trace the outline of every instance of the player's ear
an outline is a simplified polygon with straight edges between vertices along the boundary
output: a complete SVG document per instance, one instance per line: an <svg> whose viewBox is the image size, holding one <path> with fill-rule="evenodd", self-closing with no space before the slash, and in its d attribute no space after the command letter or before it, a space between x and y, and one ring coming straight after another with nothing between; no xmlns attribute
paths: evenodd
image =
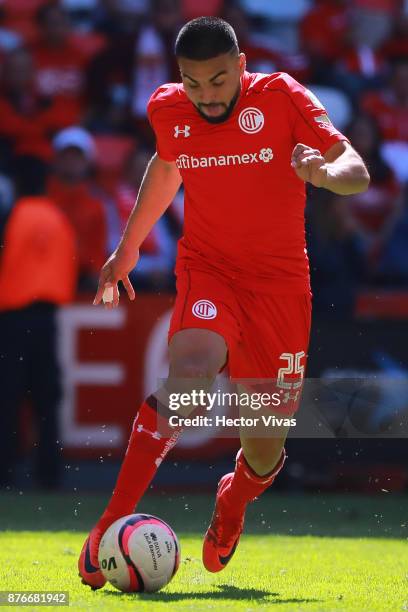
<svg viewBox="0 0 408 612"><path fill-rule="evenodd" d="M240 71L240 75L241 77L246 69L246 57L244 53L240 53L239 56L239 63Z"/></svg>

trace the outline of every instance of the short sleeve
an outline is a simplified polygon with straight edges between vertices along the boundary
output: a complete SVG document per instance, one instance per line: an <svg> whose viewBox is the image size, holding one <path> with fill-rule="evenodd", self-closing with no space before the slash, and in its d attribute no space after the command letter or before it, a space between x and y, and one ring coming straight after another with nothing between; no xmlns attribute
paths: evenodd
<svg viewBox="0 0 408 612"><path fill-rule="evenodd" d="M171 149L171 143L165 127L164 114L165 116L165 108L159 103L157 99L160 92L160 88L152 94L147 106L147 115L151 126L155 134L156 142L156 150L159 157L164 160L170 162L175 161L175 156Z"/></svg>
<svg viewBox="0 0 408 612"><path fill-rule="evenodd" d="M323 154L333 145L337 142L342 141L348 141L347 137L342 134L332 123L325 108L316 96L309 90L293 79L290 79L289 89L292 102L293 124L293 136L296 143L300 142L317 149Z"/></svg>

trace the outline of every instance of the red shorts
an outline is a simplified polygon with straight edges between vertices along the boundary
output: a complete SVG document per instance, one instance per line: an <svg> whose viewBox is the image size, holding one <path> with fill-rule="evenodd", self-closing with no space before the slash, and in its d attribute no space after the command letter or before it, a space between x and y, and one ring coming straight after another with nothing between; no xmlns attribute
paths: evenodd
<svg viewBox="0 0 408 612"><path fill-rule="evenodd" d="M228 365L230 377L237 382L241 379L255 379L260 382L275 381L286 399L279 412L291 413L298 408L300 393L296 392L305 370L311 323L311 293L295 295L267 295L233 286L226 278L216 272L193 269L184 269L177 274L177 296L169 330L169 341L176 332L189 328L198 328L211 330L223 336L228 348Z"/></svg>

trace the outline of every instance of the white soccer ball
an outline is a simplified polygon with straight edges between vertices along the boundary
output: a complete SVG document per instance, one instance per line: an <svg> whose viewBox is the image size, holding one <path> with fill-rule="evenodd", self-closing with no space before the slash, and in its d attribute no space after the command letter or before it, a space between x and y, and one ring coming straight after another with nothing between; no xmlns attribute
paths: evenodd
<svg viewBox="0 0 408 612"><path fill-rule="evenodd" d="M177 571L180 561L180 546L176 535L169 525L155 516L144 514L132 514L120 518L107 529L100 542L98 558L102 573L111 584L118 589L125 592L153 592L157 591L170 582Z"/></svg>

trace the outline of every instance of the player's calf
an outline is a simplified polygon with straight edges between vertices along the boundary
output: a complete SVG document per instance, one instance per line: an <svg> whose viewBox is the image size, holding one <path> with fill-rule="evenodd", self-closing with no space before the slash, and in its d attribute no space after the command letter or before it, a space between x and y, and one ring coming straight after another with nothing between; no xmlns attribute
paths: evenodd
<svg viewBox="0 0 408 612"><path fill-rule="evenodd" d="M277 464L281 456L283 446L287 435L288 429L278 437L277 435L261 437L256 438L251 436L244 436L241 432L241 442L243 455L249 468L259 477L272 472Z"/></svg>

